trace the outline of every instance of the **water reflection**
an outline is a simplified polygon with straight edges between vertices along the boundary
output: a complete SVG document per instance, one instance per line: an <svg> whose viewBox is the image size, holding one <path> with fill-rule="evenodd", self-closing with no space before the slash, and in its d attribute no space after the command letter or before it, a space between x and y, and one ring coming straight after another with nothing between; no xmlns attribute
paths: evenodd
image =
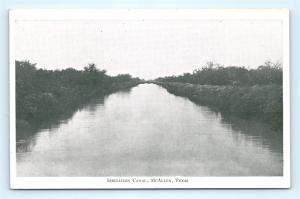
<svg viewBox="0 0 300 199"><path fill-rule="evenodd" d="M65 123L61 123L54 128L39 129L37 133L23 141L19 140L17 159L17 176L24 176L160 176L174 175L181 176L267 176L282 175L282 141L273 135L278 135L264 125L250 121L246 121L211 111L208 107L199 106L184 98L169 94L165 89L155 85L138 85L129 92L118 92L92 101L86 106L79 110Z"/></svg>
<svg viewBox="0 0 300 199"><path fill-rule="evenodd" d="M18 153L31 151L35 145L36 141L37 138L45 132L49 131L50 132L54 131L53 132L57 131L60 126L68 123L76 113L81 111L83 108L89 112L92 116L99 108L103 107L104 103L108 96L100 96L98 97L90 100L87 104L83 104L79 106L77 110L68 112L64 113L66 114L61 115L57 118L54 118L50 120L46 121L42 123L37 123L32 125L33 127L29 129L17 129L16 148ZM115 94L123 96L130 95L131 89L132 88L128 88L120 91Z"/></svg>
<svg viewBox="0 0 300 199"><path fill-rule="evenodd" d="M270 150L275 153L279 153L279 154L283 153L283 137L282 132L276 131L270 128L268 125L261 122L251 120L247 120L239 118L235 116L227 114L223 114L222 117L222 122L225 123L230 124L230 128L231 128L233 132L239 132L234 134L237 136L242 135L247 139L254 142L259 143Z"/></svg>

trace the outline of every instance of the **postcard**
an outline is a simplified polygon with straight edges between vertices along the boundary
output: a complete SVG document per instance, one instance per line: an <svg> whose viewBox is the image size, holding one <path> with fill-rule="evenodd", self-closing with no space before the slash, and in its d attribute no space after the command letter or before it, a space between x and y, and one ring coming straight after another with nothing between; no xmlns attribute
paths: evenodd
<svg viewBox="0 0 300 199"><path fill-rule="evenodd" d="M289 11L285 9L84 9L72 10L68 9L52 10L17 9L9 11L10 63L10 185L12 189L150 189L181 188L290 188L290 115L289 70Z"/></svg>

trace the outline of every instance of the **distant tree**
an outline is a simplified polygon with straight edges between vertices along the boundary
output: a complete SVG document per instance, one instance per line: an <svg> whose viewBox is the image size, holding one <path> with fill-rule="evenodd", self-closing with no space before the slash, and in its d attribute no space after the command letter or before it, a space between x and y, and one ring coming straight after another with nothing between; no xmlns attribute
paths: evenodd
<svg viewBox="0 0 300 199"><path fill-rule="evenodd" d="M119 82L130 81L132 79L131 75L127 74L120 74L114 77L115 81Z"/></svg>
<svg viewBox="0 0 300 199"><path fill-rule="evenodd" d="M246 86L258 84L258 85L275 84L282 84L282 69L280 63L274 63L267 61L256 69L248 69L243 66L242 67L232 66L225 67L219 64L215 64L212 62L207 62L203 67L195 69L192 74L188 73L184 73L183 75L162 77L157 79L157 81L168 82L179 82L206 85L223 85Z"/></svg>
<svg viewBox="0 0 300 199"><path fill-rule="evenodd" d="M88 65L84 67L84 71L87 72L97 72L100 70L97 69L95 64L93 63L89 63Z"/></svg>

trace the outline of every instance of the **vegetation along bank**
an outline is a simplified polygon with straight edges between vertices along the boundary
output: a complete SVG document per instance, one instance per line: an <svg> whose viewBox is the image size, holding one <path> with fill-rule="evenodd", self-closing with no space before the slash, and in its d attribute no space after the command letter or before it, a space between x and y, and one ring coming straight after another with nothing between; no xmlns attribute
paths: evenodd
<svg viewBox="0 0 300 199"><path fill-rule="evenodd" d="M59 119L65 115L73 112L89 100L98 96L102 96L116 91L133 87L140 83L140 79L136 78L132 78L129 74L123 74L115 76L111 76L107 75L105 70L100 70L96 68L95 64L90 64L83 69L85 70L76 70L72 68L61 70L51 70L37 69L35 64L33 64L28 61L16 61L16 118L17 136L23 136L19 134L26 133L26 129L38 128L42 124L55 119Z"/></svg>
<svg viewBox="0 0 300 199"><path fill-rule="evenodd" d="M180 96L187 97L194 102L203 105L209 106L214 110L219 111L224 114L233 114L243 118L259 120L270 125L274 129L281 131L283 123L282 75L282 69L280 65L267 62L264 65L260 66L256 69L247 69L243 67L224 67L217 65L209 64L201 69L195 70L192 74L188 73L183 74L183 75L160 78L156 79L159 85L167 89L171 93Z"/></svg>

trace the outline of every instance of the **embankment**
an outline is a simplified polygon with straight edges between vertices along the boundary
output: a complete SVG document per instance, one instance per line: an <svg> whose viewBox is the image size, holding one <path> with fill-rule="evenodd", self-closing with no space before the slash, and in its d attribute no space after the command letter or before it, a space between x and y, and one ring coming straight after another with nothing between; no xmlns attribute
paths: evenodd
<svg viewBox="0 0 300 199"><path fill-rule="evenodd" d="M167 91L178 96L186 97L198 104L208 106L213 110L221 112L224 115L228 114L231 115L235 115L242 118L258 120L268 124L274 129L280 131L282 130L283 121L282 106L282 86L277 85L245 86L221 86L201 85L185 83L165 82L157 82L157 84L167 89Z"/></svg>
<svg viewBox="0 0 300 199"><path fill-rule="evenodd" d="M48 70L36 68L36 64L33 64L28 61L16 61L16 122L17 138L24 137L35 132L36 129L43 128L47 128L61 120L65 120L72 116L74 112L86 104L91 100L117 91L130 88L137 85L142 81L138 78L134 78L127 74L120 74L116 76L111 76L107 75L105 70L100 70L96 68L95 64L90 64L83 69L85 70L77 70L73 68L69 68L61 70Z"/></svg>
<svg viewBox="0 0 300 199"><path fill-rule="evenodd" d="M56 123L60 120L64 120L70 118L74 112L86 104L90 101L98 97L104 96L118 91L123 90L129 89L139 84L139 81L127 81L129 82L115 83L111 84L111 86L104 89L102 88L92 90L90 89L84 90L80 90L77 88L72 89L70 88L64 90L64 92L60 92L59 95L48 92L41 94L36 94L30 100L26 101L28 103L28 107L25 111L27 117L17 117L16 120L17 138L28 137L28 135L33 134L37 129L42 128L47 128L51 127L51 125Z"/></svg>

